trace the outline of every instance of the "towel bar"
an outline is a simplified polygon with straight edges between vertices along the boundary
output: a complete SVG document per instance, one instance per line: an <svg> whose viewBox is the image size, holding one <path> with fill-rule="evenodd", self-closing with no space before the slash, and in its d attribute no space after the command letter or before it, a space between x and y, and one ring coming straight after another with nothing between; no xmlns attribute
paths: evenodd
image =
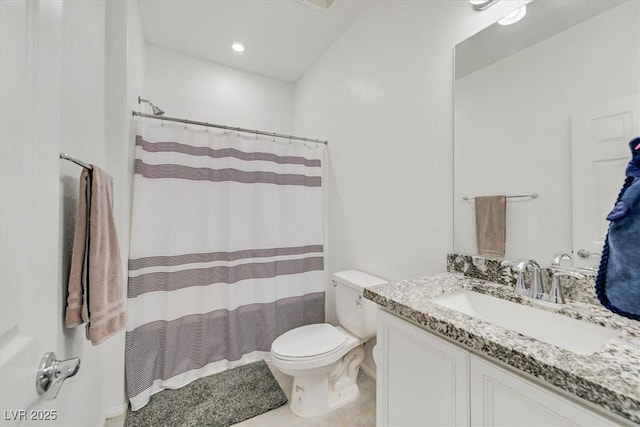
<svg viewBox="0 0 640 427"><path fill-rule="evenodd" d="M509 198L530 198L534 199L538 197L538 193L531 193L533 194L519 195L512 195L506 196L507 200ZM462 199L466 201L474 199L480 196L463 196Z"/></svg>
<svg viewBox="0 0 640 427"><path fill-rule="evenodd" d="M89 170L92 170L92 166L78 159L68 155L64 153L60 153L60 159L62 159L70 161L76 164Z"/></svg>

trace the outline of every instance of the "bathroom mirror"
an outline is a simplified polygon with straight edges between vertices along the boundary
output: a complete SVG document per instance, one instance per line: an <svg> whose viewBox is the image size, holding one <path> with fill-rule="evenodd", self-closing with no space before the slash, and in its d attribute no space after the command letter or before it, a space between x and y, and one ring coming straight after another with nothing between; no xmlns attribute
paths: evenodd
<svg viewBox="0 0 640 427"><path fill-rule="evenodd" d="M636 116L605 121L597 130L602 139L624 145L626 150L602 172L609 180L604 184L589 184L592 177L579 175L580 168L571 167L583 154L580 144L572 148L576 138L588 139L589 135L576 128L576 121L586 113L621 99L637 103L640 86L640 1L593 0L545 1L536 0L526 5L526 14L522 20L511 25L494 24L459 44L455 48L454 127L454 252L476 255L474 200L463 200L464 196L497 195L517 196L538 193L538 198L507 198L505 259L532 258L547 266L555 253L578 251L575 241L582 233L584 219L593 217L597 223L584 233L598 235L587 249L599 253L597 241L606 233L605 215L612 207L624 178L624 169L629 157L627 142L639 131ZM591 203L588 208L574 205L574 198ZM587 262L597 266L597 255Z"/></svg>

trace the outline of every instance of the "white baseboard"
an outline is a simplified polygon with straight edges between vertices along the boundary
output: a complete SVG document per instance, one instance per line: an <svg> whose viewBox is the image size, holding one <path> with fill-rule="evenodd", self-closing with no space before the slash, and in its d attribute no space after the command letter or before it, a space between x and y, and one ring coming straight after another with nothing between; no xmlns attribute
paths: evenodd
<svg viewBox="0 0 640 427"><path fill-rule="evenodd" d="M365 374L371 378L375 381L376 379L376 370L367 365L363 363L361 363L360 366L360 368L364 374Z"/></svg>
<svg viewBox="0 0 640 427"><path fill-rule="evenodd" d="M105 419L107 419L117 417L123 414L127 411L128 407L128 402L123 402L123 403L112 407L105 411Z"/></svg>

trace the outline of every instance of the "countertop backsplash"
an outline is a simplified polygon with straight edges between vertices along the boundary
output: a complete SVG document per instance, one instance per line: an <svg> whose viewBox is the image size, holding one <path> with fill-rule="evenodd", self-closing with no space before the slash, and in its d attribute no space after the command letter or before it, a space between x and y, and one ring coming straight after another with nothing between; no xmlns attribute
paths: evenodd
<svg viewBox="0 0 640 427"><path fill-rule="evenodd" d="M489 281L507 286L513 287L516 283L517 273L510 265L503 265L503 259L490 258L476 255L468 255L451 253L447 255L447 272L452 272L463 273L465 276ZM564 297L569 300L586 303L600 305L595 293L595 275L585 275L585 279L578 279L571 277L561 277L560 282ZM553 271L548 268L543 268L542 272L545 290L548 292L550 288ZM527 273L526 280L527 284L531 283L530 273Z"/></svg>

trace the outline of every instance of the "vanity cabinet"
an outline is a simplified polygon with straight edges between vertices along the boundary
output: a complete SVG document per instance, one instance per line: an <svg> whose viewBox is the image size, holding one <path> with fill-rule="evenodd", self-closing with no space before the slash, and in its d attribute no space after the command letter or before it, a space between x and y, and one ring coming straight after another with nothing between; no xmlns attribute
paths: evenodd
<svg viewBox="0 0 640 427"><path fill-rule="evenodd" d="M394 316L378 310L378 340L377 375L377 425L398 427L403 426L462 426L469 425L469 382L469 356L468 352Z"/></svg>
<svg viewBox="0 0 640 427"><path fill-rule="evenodd" d="M570 426L616 426L612 422L548 389L523 378L481 358L471 355L470 360L470 400L471 426L555 426L559 427Z"/></svg>
<svg viewBox="0 0 640 427"><path fill-rule="evenodd" d="M386 427L425 426L613 426L617 424L545 387L470 353L466 349L386 312L378 310L377 425Z"/></svg>

